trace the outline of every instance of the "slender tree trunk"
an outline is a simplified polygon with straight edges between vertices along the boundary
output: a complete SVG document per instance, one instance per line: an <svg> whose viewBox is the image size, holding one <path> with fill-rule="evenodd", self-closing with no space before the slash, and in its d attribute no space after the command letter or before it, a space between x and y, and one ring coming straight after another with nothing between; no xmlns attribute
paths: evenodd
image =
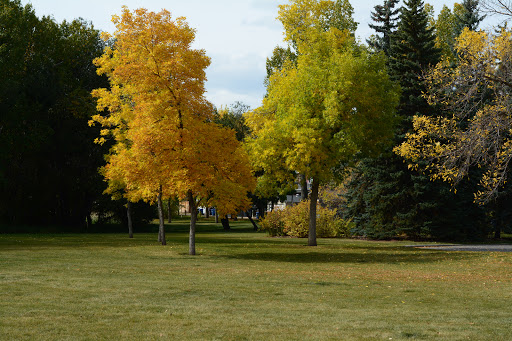
<svg viewBox="0 0 512 341"><path fill-rule="evenodd" d="M301 195L301 201L304 201L308 199L308 192L307 183L307 179L306 175L302 174L300 174Z"/></svg>
<svg viewBox="0 0 512 341"><path fill-rule="evenodd" d="M172 200L170 197L168 200L167 207L168 219L168 223L171 223L172 221L172 209L171 204Z"/></svg>
<svg viewBox="0 0 512 341"><path fill-rule="evenodd" d="M313 179L311 190L310 199L310 214L309 225L308 242L308 246L317 246L316 233L317 203L318 197L319 183L317 179Z"/></svg>
<svg viewBox="0 0 512 341"><path fill-rule="evenodd" d="M191 213L190 229L189 238L189 255L194 255L196 254L195 245L195 235L197 216L197 209L195 199L192 192L189 189L188 194L189 205Z"/></svg>
<svg viewBox="0 0 512 341"><path fill-rule="evenodd" d="M497 239L501 239L501 230L502 229L498 228L494 231L494 238Z"/></svg>
<svg viewBox="0 0 512 341"><path fill-rule="evenodd" d="M256 231L259 229L259 228L255 222L252 218L252 209L246 212L246 213L249 219L253 226L253 230Z"/></svg>
<svg viewBox="0 0 512 341"><path fill-rule="evenodd" d="M210 207L206 207L205 210L205 217L208 219L210 215L209 208Z"/></svg>
<svg viewBox="0 0 512 341"><path fill-rule="evenodd" d="M219 222L219 218L217 210L217 209L216 207L215 214L215 223L218 224Z"/></svg>
<svg viewBox="0 0 512 341"><path fill-rule="evenodd" d="M258 206L259 214L259 218L260 220L264 218L265 217L266 209L267 204L266 203L262 203Z"/></svg>
<svg viewBox="0 0 512 341"><path fill-rule="evenodd" d="M498 209L495 209L495 217L493 225L494 231L494 238L497 239L501 239L501 235L502 217L502 211L500 208L496 208Z"/></svg>
<svg viewBox="0 0 512 341"><path fill-rule="evenodd" d="M128 226L129 238L133 238L133 232L132 213L132 204L129 200L127 203L127 222Z"/></svg>
<svg viewBox="0 0 512 341"><path fill-rule="evenodd" d="M221 220L222 225L224 229L225 230L230 230L229 220L227 215L225 215Z"/></svg>
<svg viewBox="0 0 512 341"><path fill-rule="evenodd" d="M87 213L86 217L86 221L87 227L88 229L92 227L92 219L90 211L89 213Z"/></svg>
<svg viewBox="0 0 512 341"><path fill-rule="evenodd" d="M162 187L160 184L160 187L158 195L158 204L159 224L159 241L163 244L161 245L166 245L165 231L164 218L163 213L162 192Z"/></svg>

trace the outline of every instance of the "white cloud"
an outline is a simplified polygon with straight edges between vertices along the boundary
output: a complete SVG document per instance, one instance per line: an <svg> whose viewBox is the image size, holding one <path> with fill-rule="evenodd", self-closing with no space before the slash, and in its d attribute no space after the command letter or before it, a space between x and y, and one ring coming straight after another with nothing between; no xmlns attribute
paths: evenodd
<svg viewBox="0 0 512 341"><path fill-rule="evenodd" d="M263 96L262 94L258 93L237 92L225 89L226 88L214 88L207 91L206 98L218 108L224 106L228 106L235 103L237 101L244 102L242 103L249 105L253 109L260 107Z"/></svg>

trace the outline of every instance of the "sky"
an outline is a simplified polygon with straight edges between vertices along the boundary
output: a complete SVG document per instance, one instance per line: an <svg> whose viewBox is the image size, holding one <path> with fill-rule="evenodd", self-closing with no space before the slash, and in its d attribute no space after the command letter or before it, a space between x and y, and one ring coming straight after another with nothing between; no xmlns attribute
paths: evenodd
<svg viewBox="0 0 512 341"><path fill-rule="evenodd" d="M96 29L113 33L115 28L111 21L111 15L120 13L124 4L130 9L143 7L156 12L164 8L170 11L174 17L184 16L191 27L197 29L194 48L206 49L206 53L211 59L211 65L207 70L206 97L218 108L232 104L236 101L240 101L254 108L259 107L265 92L264 83L266 58L270 56L275 46L283 44L283 27L276 19L279 4L286 4L287 0L138 0L21 0L23 5L30 3L38 16L51 16L58 22L65 20L70 21L80 17L92 23ZM382 4L384 0L354 0L350 2L354 8L354 18L359 24L356 36L363 41L374 32L368 27L370 15L375 5ZM432 4L437 14L445 4L451 9L455 1L445 0L424 1ZM481 28L486 28L486 21Z"/></svg>

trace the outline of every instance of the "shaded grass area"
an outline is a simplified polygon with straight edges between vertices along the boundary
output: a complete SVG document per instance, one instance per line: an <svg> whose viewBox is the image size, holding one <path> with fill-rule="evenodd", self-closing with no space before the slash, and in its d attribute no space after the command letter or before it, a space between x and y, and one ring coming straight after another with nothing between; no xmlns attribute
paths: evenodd
<svg viewBox="0 0 512 341"><path fill-rule="evenodd" d="M134 239L115 234L67 235L0 235L0 340L110 340L114 339L181 340L460 340L512 340L512 311L509 307L512 297L512 253L454 252L405 248L411 242L373 242L353 240L319 239L319 247L306 247L306 239L268 238L264 234L252 232L249 222L234 222L232 231L224 232L219 225L204 221L199 223L197 239L198 256L187 256L187 221L177 221L168 227L167 246L158 245L155 234L136 234Z"/></svg>

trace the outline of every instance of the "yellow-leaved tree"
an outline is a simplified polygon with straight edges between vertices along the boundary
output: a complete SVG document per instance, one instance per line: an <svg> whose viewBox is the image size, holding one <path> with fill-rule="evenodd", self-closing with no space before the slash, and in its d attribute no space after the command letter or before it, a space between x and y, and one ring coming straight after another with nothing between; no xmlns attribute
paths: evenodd
<svg viewBox="0 0 512 341"><path fill-rule="evenodd" d="M351 162L356 155L378 151L390 142L396 120L395 111L399 98L399 88L390 81L386 71L385 58L382 54L369 54L363 46L359 46L349 30L341 31L333 27L326 31L321 26L309 25L300 29L300 37L297 41L298 54L297 63L287 62L269 78L268 93L261 107L246 115L246 121L252 132L252 137L246 141L255 170L270 174L285 183L292 171L302 174L313 181L310 196L310 213L308 245L316 246L316 209L319 185L337 178L345 165Z"/></svg>
<svg viewBox="0 0 512 341"><path fill-rule="evenodd" d="M447 62L441 62L427 74L426 79L430 88L426 95L430 103L438 105L441 114L436 117L417 116L413 119L414 130L401 145L395 148L395 152L409 160L410 167L417 167L421 162L434 179L441 179L455 184L467 176L471 167L475 166L485 170L480 180L481 189L475 193L475 200L481 203L487 202L497 195L499 189L506 181L512 154L512 84L510 76L512 72L512 33L504 30L498 34L492 34L481 31L475 32L466 28L458 38L455 48L458 62L455 68Z"/></svg>
<svg viewBox="0 0 512 341"><path fill-rule="evenodd" d="M204 51L190 48L195 36L195 30L190 28L184 18L173 19L167 10L156 13L143 9L132 11L124 6L121 16L112 16L117 29L113 36L105 35L105 39L113 39L113 47L107 48L102 56L94 61L100 75L105 74L110 82L110 89L95 89L92 95L97 98L97 108L101 113L93 117L91 124L99 123L104 127L97 141L102 144L107 137L116 140L107 159L107 164L102 171L109 185L107 191L117 189L121 183L125 186L125 196L131 201L145 200L158 203L161 226L159 237L165 245L165 235L163 231L162 197L177 197L183 200L188 200L191 213L189 253L195 255L195 229L198 204L216 206L221 214L236 213L250 204L246 194L254 188L254 181L249 167L248 156L235 137L235 132L212 122L214 108L204 97L205 70L210 62Z"/></svg>
<svg viewBox="0 0 512 341"><path fill-rule="evenodd" d="M413 119L414 130L401 145L395 148L395 152L409 160L410 167L416 167L421 162L434 179L440 179L456 184L467 176L471 167L475 166L486 170L480 180L481 189L475 193L475 200L481 203L487 202L496 196L500 187L505 183L512 155L512 83L510 77L512 70L512 33L504 30L498 34L471 31L466 28L458 38L455 49L458 57L458 63L455 68L447 62L441 62L425 77L429 85L428 100L442 109L437 117L418 116Z"/></svg>

